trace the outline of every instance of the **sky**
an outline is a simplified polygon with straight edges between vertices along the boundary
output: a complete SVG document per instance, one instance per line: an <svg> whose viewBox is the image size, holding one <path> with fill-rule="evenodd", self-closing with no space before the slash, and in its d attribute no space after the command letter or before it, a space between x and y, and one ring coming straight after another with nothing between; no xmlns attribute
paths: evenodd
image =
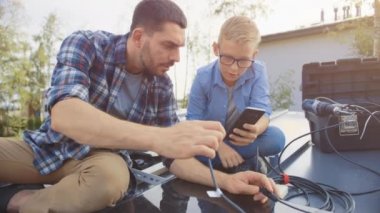
<svg viewBox="0 0 380 213"><path fill-rule="evenodd" d="M58 17L60 21L60 32L64 37L74 31L83 29L90 30L104 30L118 34L123 34L128 31L133 10L139 0L11 0L14 1L20 1L24 7L24 23L21 27L27 34L32 35L38 33L47 16L51 13L55 13ZM339 8L338 17L342 18L342 0L267 0L267 3L269 12L267 17L260 16L255 20L260 30L262 35L266 35L293 30L318 24L320 24L320 16L321 10L324 10L325 16L325 23L334 22L334 7ZM208 10L207 4L209 0L174 0L183 10L188 18L189 26L197 26L196 30L206 30L210 33L209 45L217 36L222 19L212 20L208 18L206 23L204 19L200 14L206 14ZM362 16L368 11L368 5L363 5ZM351 14L355 14L355 8L351 8ZM169 74L172 78L174 74L169 71ZM200 66L205 64L198 64Z"/></svg>
<svg viewBox="0 0 380 213"><path fill-rule="evenodd" d="M24 6L25 16L27 20L26 29L31 32L37 32L47 15L52 12L56 13L62 22L63 33L67 34L78 29L105 30L117 33L125 33L130 25L133 9L139 0L19 0ZM333 21L334 15L333 8L337 7L341 10L337 13L341 16L342 0L267 0L268 4L269 13L268 17L259 17L256 21L263 35L290 30L320 22L320 13L322 9L325 11L325 22ZM188 16L189 22L194 21L198 21L202 18L199 14L205 13L207 0L175 0ZM354 14L354 8L352 8L350 13Z"/></svg>

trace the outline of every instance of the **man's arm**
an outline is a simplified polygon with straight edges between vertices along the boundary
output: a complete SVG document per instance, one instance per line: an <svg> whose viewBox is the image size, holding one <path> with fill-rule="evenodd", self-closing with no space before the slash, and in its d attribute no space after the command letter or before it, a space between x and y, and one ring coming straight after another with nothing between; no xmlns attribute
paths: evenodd
<svg viewBox="0 0 380 213"><path fill-rule="evenodd" d="M220 188L234 194L240 194L253 195L255 200L259 200L262 202L266 202L267 198L259 192L259 187L264 187L270 191L276 193L274 182L268 178L263 174L251 171L240 172L235 174L227 174L217 170L214 170L215 178L217 183ZM197 160L193 158L189 159L178 159L174 160L170 167L170 171L178 177L187 181L204 185L209 186L213 186L213 184L209 168L204 165Z"/></svg>
<svg viewBox="0 0 380 213"><path fill-rule="evenodd" d="M69 98L58 102L52 108L51 112L52 128L56 131L69 137L82 144L86 144L96 147L118 149L151 150L166 157L175 158L187 158L196 155L202 155L211 157L215 157L215 151L225 135L224 129L218 122L202 121L192 121L182 122L172 127L165 128L146 126L118 119L107 114L97 109L88 103L77 98Z"/></svg>

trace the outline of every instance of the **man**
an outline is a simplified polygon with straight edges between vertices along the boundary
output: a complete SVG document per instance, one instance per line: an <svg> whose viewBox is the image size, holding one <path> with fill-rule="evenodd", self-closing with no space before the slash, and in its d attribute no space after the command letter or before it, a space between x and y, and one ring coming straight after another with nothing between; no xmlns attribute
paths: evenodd
<svg viewBox="0 0 380 213"><path fill-rule="evenodd" d="M151 150L163 156L174 158L186 158L196 155L214 157L217 148L225 133L223 127L217 122L184 122L177 124L176 105L169 77L165 74L174 63L179 61L179 48L184 46L185 30L187 22L182 10L170 0L143 0L136 6L129 34L120 36L105 32L80 31L72 34L65 39L57 56L57 63L53 73L51 86L47 94L47 104L49 111L49 116L38 131L25 131L23 141L0 139L0 181L21 184L53 184L46 188L38 190L36 185L13 185L0 188L1 212L91 212L113 205L128 192L132 183L129 169L131 162L127 150Z"/></svg>
<svg viewBox="0 0 380 213"><path fill-rule="evenodd" d="M261 195L257 187L252 185L246 186L244 181L249 182L248 177L252 177L266 179L265 175L246 170L260 171L257 154L266 155L275 155L284 147L285 137L281 130L275 127L269 126L269 116L271 112L267 76L265 68L261 63L254 61L260 39L260 35L255 23L245 16L235 16L225 21L220 31L218 42L213 44L214 53L219 59L199 69L192 85L187 113L187 120L213 120L221 122L226 130L230 130L244 108L248 106L262 108L266 111L264 116L260 118L256 124L244 124L244 129L235 128L225 141L220 144L217 157L212 160L212 164L216 168L215 175L220 187L232 193L241 193L254 194L256 199L260 199ZM208 158L199 155L196 159L177 159L171 163L167 160L166 164L174 174L183 179L190 181L212 186L212 180L207 169Z"/></svg>

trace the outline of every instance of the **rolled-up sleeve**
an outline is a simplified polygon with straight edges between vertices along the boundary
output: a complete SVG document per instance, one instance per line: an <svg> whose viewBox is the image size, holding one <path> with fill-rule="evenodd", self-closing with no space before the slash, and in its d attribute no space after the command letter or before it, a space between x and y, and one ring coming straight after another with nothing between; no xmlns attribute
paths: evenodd
<svg viewBox="0 0 380 213"><path fill-rule="evenodd" d="M89 38L83 33L77 32L66 38L62 44L59 52L57 56L57 64L53 72L54 72L50 88L47 93L47 108L50 112L51 108L58 102L69 97L76 97L88 102L89 98L89 90L90 84L89 71L95 58L96 52L95 48Z"/></svg>

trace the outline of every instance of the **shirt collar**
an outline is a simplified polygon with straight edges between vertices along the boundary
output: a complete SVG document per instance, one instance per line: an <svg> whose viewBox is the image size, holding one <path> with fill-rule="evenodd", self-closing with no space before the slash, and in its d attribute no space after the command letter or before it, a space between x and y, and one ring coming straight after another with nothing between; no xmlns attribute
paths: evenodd
<svg viewBox="0 0 380 213"><path fill-rule="evenodd" d="M123 36L116 42L115 53L115 62L116 64L120 64L125 65L126 61L126 56L127 40L129 36L129 33L124 36Z"/></svg>

